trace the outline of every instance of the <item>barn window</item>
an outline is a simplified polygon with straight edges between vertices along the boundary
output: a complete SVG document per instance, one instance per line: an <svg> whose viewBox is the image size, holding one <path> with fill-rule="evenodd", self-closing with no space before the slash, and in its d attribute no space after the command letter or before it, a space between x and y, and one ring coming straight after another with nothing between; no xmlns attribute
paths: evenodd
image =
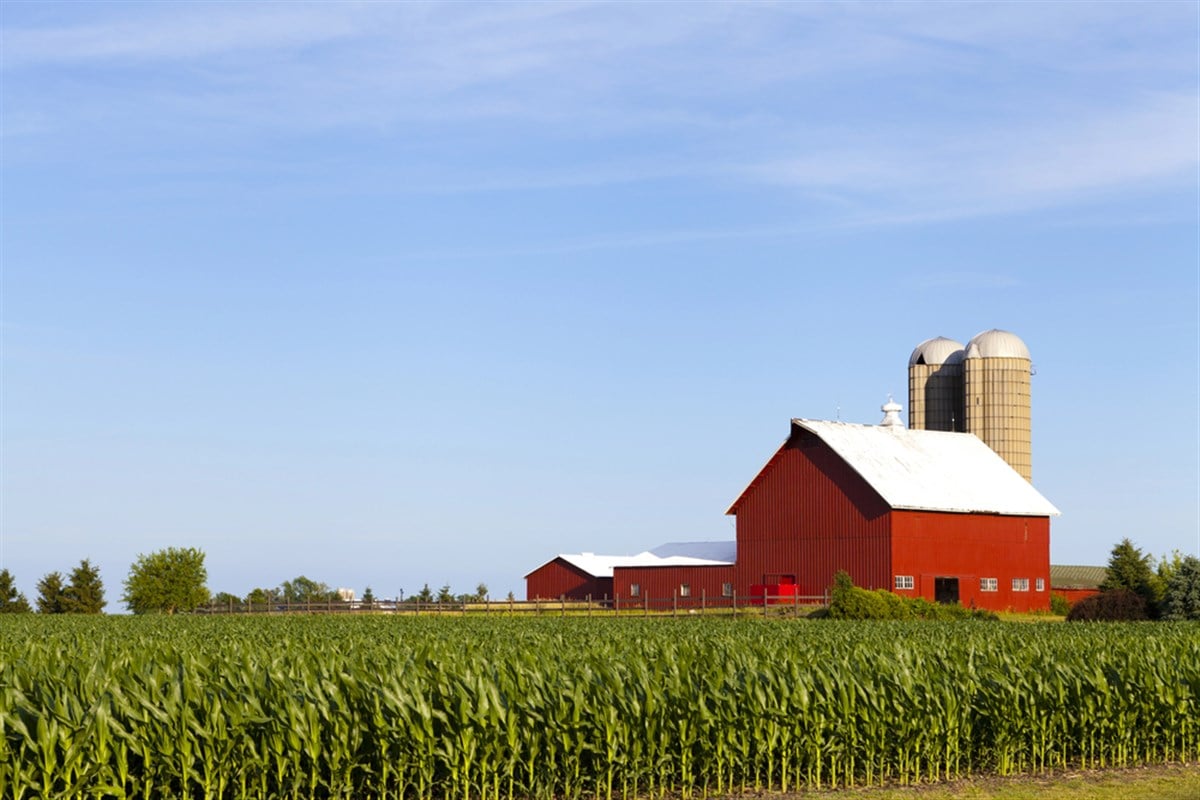
<svg viewBox="0 0 1200 800"><path fill-rule="evenodd" d="M1036 578L1036 591L1040 592L1045 591L1045 582L1044 578Z"/></svg>
<svg viewBox="0 0 1200 800"><path fill-rule="evenodd" d="M640 584L636 583L630 583L630 595L633 597L640 597Z"/></svg>
<svg viewBox="0 0 1200 800"><path fill-rule="evenodd" d="M994 592L998 591L998 578L980 578L980 592Z"/></svg>
<svg viewBox="0 0 1200 800"><path fill-rule="evenodd" d="M722 584L722 595L725 597L733 597L733 584L730 582L726 582Z"/></svg>
<svg viewBox="0 0 1200 800"><path fill-rule="evenodd" d="M910 590L914 588L914 578L910 575L896 575L894 578L894 585L896 590Z"/></svg>
<svg viewBox="0 0 1200 800"><path fill-rule="evenodd" d="M1012 578L1012 591L1017 592L1029 592L1029 578Z"/></svg>
<svg viewBox="0 0 1200 800"><path fill-rule="evenodd" d="M680 584L679 595L681 597L690 597L690 585L686 583Z"/></svg>

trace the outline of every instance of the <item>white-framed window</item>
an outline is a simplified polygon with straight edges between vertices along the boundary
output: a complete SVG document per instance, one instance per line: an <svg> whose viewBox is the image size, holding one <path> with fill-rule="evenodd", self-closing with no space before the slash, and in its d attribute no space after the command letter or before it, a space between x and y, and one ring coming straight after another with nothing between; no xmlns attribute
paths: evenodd
<svg viewBox="0 0 1200 800"><path fill-rule="evenodd" d="M1041 592L1045 591L1045 579L1040 577L1036 579L1036 591Z"/></svg>
<svg viewBox="0 0 1200 800"><path fill-rule="evenodd" d="M690 597L690 584L684 583L680 585L679 594L680 597Z"/></svg>
<svg viewBox="0 0 1200 800"><path fill-rule="evenodd" d="M980 578L980 592L998 592L998 579L993 577L989 578Z"/></svg>
<svg viewBox="0 0 1200 800"><path fill-rule="evenodd" d="M726 582L722 584L722 595L725 597L732 597L734 593L733 586L732 582Z"/></svg>
<svg viewBox="0 0 1200 800"><path fill-rule="evenodd" d="M894 587L898 590L910 590L914 588L914 578L910 575L896 575L894 578Z"/></svg>
<svg viewBox="0 0 1200 800"><path fill-rule="evenodd" d="M633 597L640 597L640 584L636 583L630 583L630 595Z"/></svg>
<svg viewBox="0 0 1200 800"><path fill-rule="evenodd" d="M1029 592L1029 578L1012 578L1012 591L1017 592Z"/></svg>

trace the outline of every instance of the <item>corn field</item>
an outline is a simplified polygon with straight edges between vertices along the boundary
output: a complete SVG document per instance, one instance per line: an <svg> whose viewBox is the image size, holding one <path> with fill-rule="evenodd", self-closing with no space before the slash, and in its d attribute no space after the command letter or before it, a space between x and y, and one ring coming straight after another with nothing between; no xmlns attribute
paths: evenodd
<svg viewBox="0 0 1200 800"><path fill-rule="evenodd" d="M361 618L72 618L25 615L0 622L0 798L595 798L725 794L750 790L924 782L983 772L1006 774L1080 766L1115 766L1200 758L1200 624L1040 625L960 623L841 623L812 621Z"/></svg>

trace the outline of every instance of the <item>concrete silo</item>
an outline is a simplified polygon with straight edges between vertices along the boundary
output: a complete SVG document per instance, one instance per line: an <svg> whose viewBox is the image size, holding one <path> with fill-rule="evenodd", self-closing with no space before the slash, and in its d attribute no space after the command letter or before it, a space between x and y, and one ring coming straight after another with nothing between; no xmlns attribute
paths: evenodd
<svg viewBox="0 0 1200 800"><path fill-rule="evenodd" d="M964 345L947 337L936 337L923 342L913 350L909 363L909 428L964 432L964 377L963 373Z"/></svg>
<svg viewBox="0 0 1200 800"><path fill-rule="evenodd" d="M1031 481L1031 358L1025 343L1013 333L994 329L977 334L966 345L963 363L965 398L964 430L977 436L996 452L1027 480Z"/></svg>

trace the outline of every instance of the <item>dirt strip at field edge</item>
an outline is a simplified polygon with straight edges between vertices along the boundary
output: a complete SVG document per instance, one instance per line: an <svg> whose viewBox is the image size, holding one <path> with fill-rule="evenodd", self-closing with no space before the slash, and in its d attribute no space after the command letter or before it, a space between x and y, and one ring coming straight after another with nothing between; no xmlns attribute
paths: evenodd
<svg viewBox="0 0 1200 800"><path fill-rule="evenodd" d="M714 800L1188 800L1200 800L1200 762L1164 764L1115 769L1058 771L1039 775L979 776L957 781L906 786L870 787L788 792L752 792L724 795Z"/></svg>

